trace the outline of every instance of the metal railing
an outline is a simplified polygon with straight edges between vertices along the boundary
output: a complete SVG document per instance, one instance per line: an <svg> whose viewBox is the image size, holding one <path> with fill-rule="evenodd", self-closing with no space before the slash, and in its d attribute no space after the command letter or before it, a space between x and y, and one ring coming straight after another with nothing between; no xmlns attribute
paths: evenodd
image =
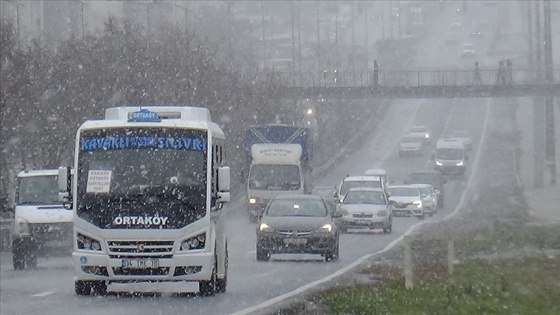
<svg viewBox="0 0 560 315"><path fill-rule="evenodd" d="M506 70L500 72L496 69L481 69L477 72L473 69L445 70L379 70L377 74L372 71L355 72L337 71L309 72L276 72L258 73L251 78L256 81L267 81L289 87L362 87L383 86L390 87L439 86L478 86L527 84L536 85L546 82L547 72L551 72L555 83L560 83L560 66L551 68L534 68Z"/></svg>

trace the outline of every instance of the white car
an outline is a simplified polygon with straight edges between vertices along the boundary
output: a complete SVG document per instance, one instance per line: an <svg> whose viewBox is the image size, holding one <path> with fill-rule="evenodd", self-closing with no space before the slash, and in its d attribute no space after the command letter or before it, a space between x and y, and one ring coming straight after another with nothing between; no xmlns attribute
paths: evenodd
<svg viewBox="0 0 560 315"><path fill-rule="evenodd" d="M475 52L475 48L473 44L464 44L463 47L461 55L464 58L471 58L475 57L476 53Z"/></svg>
<svg viewBox="0 0 560 315"><path fill-rule="evenodd" d="M411 184L410 186L418 188L420 192L422 199L422 203L425 215L433 216L437 211L438 197L434 190L432 185L426 184Z"/></svg>
<svg viewBox="0 0 560 315"><path fill-rule="evenodd" d="M431 142L431 136L429 131L426 126L414 126L410 128L409 133L410 135L421 138L425 144L430 144Z"/></svg>
<svg viewBox="0 0 560 315"><path fill-rule="evenodd" d="M387 196L383 189L358 187L360 188L350 188L344 197L339 209L339 212L342 216L339 223L339 228L342 233L346 232L348 228L357 228L382 229L385 234L392 232L392 216Z"/></svg>
<svg viewBox="0 0 560 315"><path fill-rule="evenodd" d="M467 131L455 131L451 133L450 138L457 139L461 140L463 143L465 147L465 149L469 151L472 150L472 139L470 135Z"/></svg>
<svg viewBox="0 0 560 315"><path fill-rule="evenodd" d="M395 186L390 186L387 188L389 197L390 208L393 216L414 216L423 219L425 215L424 210L424 206L420 190L416 187L408 185L399 185Z"/></svg>
<svg viewBox="0 0 560 315"><path fill-rule="evenodd" d="M409 155L412 155L421 156L423 152L423 143L422 139L416 136L410 135L406 135L408 136L403 137L400 142L399 145L399 156L402 157Z"/></svg>

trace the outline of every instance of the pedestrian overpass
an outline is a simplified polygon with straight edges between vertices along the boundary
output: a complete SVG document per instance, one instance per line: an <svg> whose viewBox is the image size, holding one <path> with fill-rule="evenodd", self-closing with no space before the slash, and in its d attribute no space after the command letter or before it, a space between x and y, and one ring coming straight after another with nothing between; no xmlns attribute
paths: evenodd
<svg viewBox="0 0 560 315"><path fill-rule="evenodd" d="M272 97L302 99L308 98L321 99L359 99L376 97L383 98L456 98L498 97L541 96L560 96L560 66L551 68L531 69L532 68L517 69L505 74L505 78L499 75L498 69L480 69L478 74L472 69L446 70L379 70L376 74L372 71L367 72L325 71L316 73L302 72L269 72L259 74L258 79L273 83L274 89ZM553 82L545 82L544 78L553 76Z"/></svg>

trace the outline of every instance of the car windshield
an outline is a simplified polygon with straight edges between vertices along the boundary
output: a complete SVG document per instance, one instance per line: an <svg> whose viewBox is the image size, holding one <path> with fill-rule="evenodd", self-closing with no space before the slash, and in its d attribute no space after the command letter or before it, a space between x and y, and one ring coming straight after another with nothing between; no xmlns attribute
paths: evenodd
<svg viewBox="0 0 560 315"><path fill-rule="evenodd" d="M446 160L459 160L463 158L463 150L459 149L443 148L441 148L436 150L436 157L437 159Z"/></svg>
<svg viewBox="0 0 560 315"><path fill-rule="evenodd" d="M378 205L386 204L386 200L384 195L382 192L368 191L349 191L346 195L343 201L344 204L380 204Z"/></svg>
<svg viewBox="0 0 560 315"><path fill-rule="evenodd" d="M38 205L50 205L61 204L58 200L58 187L57 176L34 176L30 177L25 177L19 178L19 186L17 189L17 205L29 205L33 204Z"/></svg>
<svg viewBox="0 0 560 315"><path fill-rule="evenodd" d="M422 133L427 131L428 130L424 127L414 127L410 129L410 132L413 133Z"/></svg>
<svg viewBox="0 0 560 315"><path fill-rule="evenodd" d="M293 200L285 199L272 200L267 210L267 215L271 217L289 217L293 216L296 217L300 216L307 217L324 217L328 215L328 211L325 205L322 200L309 200L295 199Z"/></svg>
<svg viewBox="0 0 560 315"><path fill-rule="evenodd" d="M354 188L360 187L371 188L382 188L382 186L381 181L377 181L369 180L371 181L362 180L359 180L355 181L344 181L341 186L340 193L341 196L346 194L347 193L349 189Z"/></svg>
<svg viewBox="0 0 560 315"><path fill-rule="evenodd" d="M422 196L423 195L430 195L430 192L428 188L426 187L419 187L418 189Z"/></svg>
<svg viewBox="0 0 560 315"><path fill-rule="evenodd" d="M388 192L391 197L396 196L419 196L419 192L417 188L409 187L388 187Z"/></svg>
<svg viewBox="0 0 560 315"><path fill-rule="evenodd" d="M411 137L405 137L401 139L401 143L419 143L421 142L420 138L416 137L409 136Z"/></svg>
<svg viewBox="0 0 560 315"><path fill-rule="evenodd" d="M297 165L265 165L257 164L251 166L249 177L249 189L258 190L299 190L301 186L299 169Z"/></svg>
<svg viewBox="0 0 560 315"><path fill-rule="evenodd" d="M466 132L462 131L456 131L451 134L452 137L463 138L468 138L469 136L470 135Z"/></svg>

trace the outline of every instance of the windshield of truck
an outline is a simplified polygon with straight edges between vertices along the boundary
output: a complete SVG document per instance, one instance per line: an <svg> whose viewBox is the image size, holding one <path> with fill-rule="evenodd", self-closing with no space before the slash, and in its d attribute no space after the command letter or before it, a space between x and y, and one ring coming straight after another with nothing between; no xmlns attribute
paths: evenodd
<svg viewBox="0 0 560 315"><path fill-rule="evenodd" d="M421 143L422 140L420 138L413 136L406 136L401 139L401 143Z"/></svg>
<svg viewBox="0 0 560 315"><path fill-rule="evenodd" d="M360 187L371 188L382 188L382 186L381 181L376 181L370 180L368 181L364 180L360 180L358 181L343 181L343 182L340 189L340 196L341 196L345 195L348 191L349 189L354 188Z"/></svg>
<svg viewBox="0 0 560 315"><path fill-rule="evenodd" d="M57 176L34 176L32 177L23 177L19 178L19 183L17 193L17 198L16 200L18 205L57 205L61 204L58 200L58 187Z"/></svg>
<svg viewBox="0 0 560 315"><path fill-rule="evenodd" d="M253 166L252 164L249 175L249 189L256 190L281 190L285 191L290 190L299 190L301 187L301 183L299 167L296 165L278 165L258 164Z"/></svg>
<svg viewBox="0 0 560 315"><path fill-rule="evenodd" d="M80 217L102 228L179 228L198 220L206 215L206 153L206 131L157 128L121 128L119 129L91 130L83 131L81 135L77 176L78 202L77 212Z"/></svg>
<svg viewBox="0 0 560 315"><path fill-rule="evenodd" d="M368 191L349 191L346 195L343 201L344 204L376 204L381 205L386 204L386 200L384 195L382 192Z"/></svg>
<svg viewBox="0 0 560 315"><path fill-rule="evenodd" d="M459 160L463 159L463 150L459 149L443 148L441 148L436 150L436 158L442 160Z"/></svg>

